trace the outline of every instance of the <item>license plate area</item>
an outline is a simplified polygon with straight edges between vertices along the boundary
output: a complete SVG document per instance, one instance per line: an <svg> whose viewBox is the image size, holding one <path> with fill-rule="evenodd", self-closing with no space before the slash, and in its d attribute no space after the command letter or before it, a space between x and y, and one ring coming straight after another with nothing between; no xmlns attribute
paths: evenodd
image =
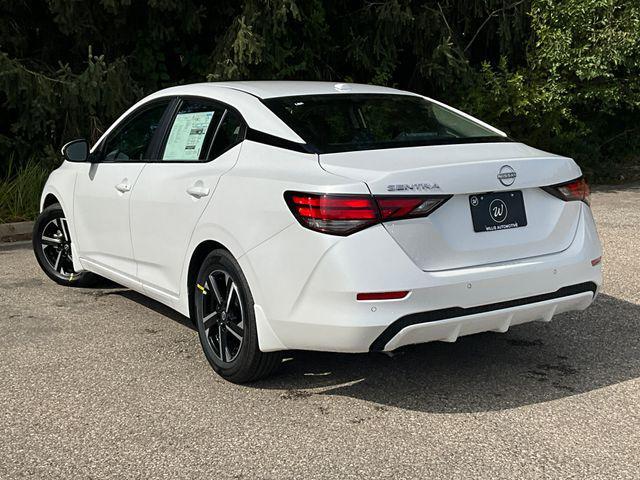
<svg viewBox="0 0 640 480"><path fill-rule="evenodd" d="M527 225L527 221L522 191L510 191L508 192L495 192L470 195L469 201L473 226L475 232L488 232L523 227Z"/></svg>

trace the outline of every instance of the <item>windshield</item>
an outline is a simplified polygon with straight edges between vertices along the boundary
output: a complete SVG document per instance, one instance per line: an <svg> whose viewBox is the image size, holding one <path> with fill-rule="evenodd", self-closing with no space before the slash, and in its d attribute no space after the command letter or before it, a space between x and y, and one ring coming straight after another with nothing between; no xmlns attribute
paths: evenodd
<svg viewBox="0 0 640 480"><path fill-rule="evenodd" d="M418 96L385 94L331 94L327 95L310 95L274 98L262 100L268 107L306 142L322 153L429 145L505 141L509 139L450 110Z"/></svg>

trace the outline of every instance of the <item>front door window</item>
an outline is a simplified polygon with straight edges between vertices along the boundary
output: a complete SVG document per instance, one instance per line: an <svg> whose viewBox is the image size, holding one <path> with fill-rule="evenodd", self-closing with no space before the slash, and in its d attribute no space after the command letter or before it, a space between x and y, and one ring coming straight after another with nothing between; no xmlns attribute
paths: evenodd
<svg viewBox="0 0 640 480"><path fill-rule="evenodd" d="M104 153L103 161L120 162L137 162L149 159L149 147L156 131L160 125L161 119L170 100L155 103L135 114L130 119L125 119L122 125L118 127L115 133L109 136L102 150Z"/></svg>

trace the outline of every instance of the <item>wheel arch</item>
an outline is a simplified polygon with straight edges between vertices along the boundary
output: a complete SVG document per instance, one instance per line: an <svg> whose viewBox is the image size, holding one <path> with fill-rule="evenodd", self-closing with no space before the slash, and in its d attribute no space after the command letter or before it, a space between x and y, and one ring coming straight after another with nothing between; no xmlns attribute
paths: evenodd
<svg viewBox="0 0 640 480"><path fill-rule="evenodd" d="M257 284L252 281L254 273L251 270L250 265L243 261L244 256L239 257L235 255L233 251L225 245L215 240L207 239L202 241L196 246L191 255L186 272L186 291L188 299L188 316L195 322L195 309L194 298L195 282L200 265L206 256L212 251L216 249L222 249L230 253L238 261L248 283L255 301L256 300ZM258 341L260 350L264 352L286 350L285 346L280 340L271 327L261 306L257 303L254 307Z"/></svg>
<svg viewBox="0 0 640 480"><path fill-rule="evenodd" d="M49 179L42 192L40 199L40 213L46 208L56 203L60 205L68 218L72 216L71 208L73 204L73 186L69 187L72 189L67 193L65 193L68 185L64 184L60 185L54 185ZM55 170L50 177L50 179L56 172Z"/></svg>
<svg viewBox="0 0 640 480"><path fill-rule="evenodd" d="M55 194L51 193L47 193L44 197L42 201L41 211L52 205L57 204L55 203L60 204L60 200L57 198Z"/></svg>
<svg viewBox="0 0 640 480"><path fill-rule="evenodd" d="M188 303L189 317L195 322L195 308L193 296L195 286L195 282L199 267L202 262L211 251L218 249L222 249L230 253L231 252L226 246L219 242L214 240L205 240L198 244L192 253L189 263L186 276L187 286Z"/></svg>

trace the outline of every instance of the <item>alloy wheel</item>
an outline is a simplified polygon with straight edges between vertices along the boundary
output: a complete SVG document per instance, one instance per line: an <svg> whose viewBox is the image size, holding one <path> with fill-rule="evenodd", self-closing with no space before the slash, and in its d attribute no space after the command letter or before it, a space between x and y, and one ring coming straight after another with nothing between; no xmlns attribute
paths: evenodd
<svg viewBox="0 0 640 480"><path fill-rule="evenodd" d="M71 278L74 274L72 255L71 242L68 225L65 217L59 217L51 220L46 224L42 231L40 238L41 246L45 259L53 270L64 277Z"/></svg>
<svg viewBox="0 0 640 480"><path fill-rule="evenodd" d="M209 274L204 285L197 285L202 292L202 320L205 336L214 354L221 362L230 363L238 356L243 342L245 330L245 314L240 293L235 281L227 271L218 269Z"/></svg>

